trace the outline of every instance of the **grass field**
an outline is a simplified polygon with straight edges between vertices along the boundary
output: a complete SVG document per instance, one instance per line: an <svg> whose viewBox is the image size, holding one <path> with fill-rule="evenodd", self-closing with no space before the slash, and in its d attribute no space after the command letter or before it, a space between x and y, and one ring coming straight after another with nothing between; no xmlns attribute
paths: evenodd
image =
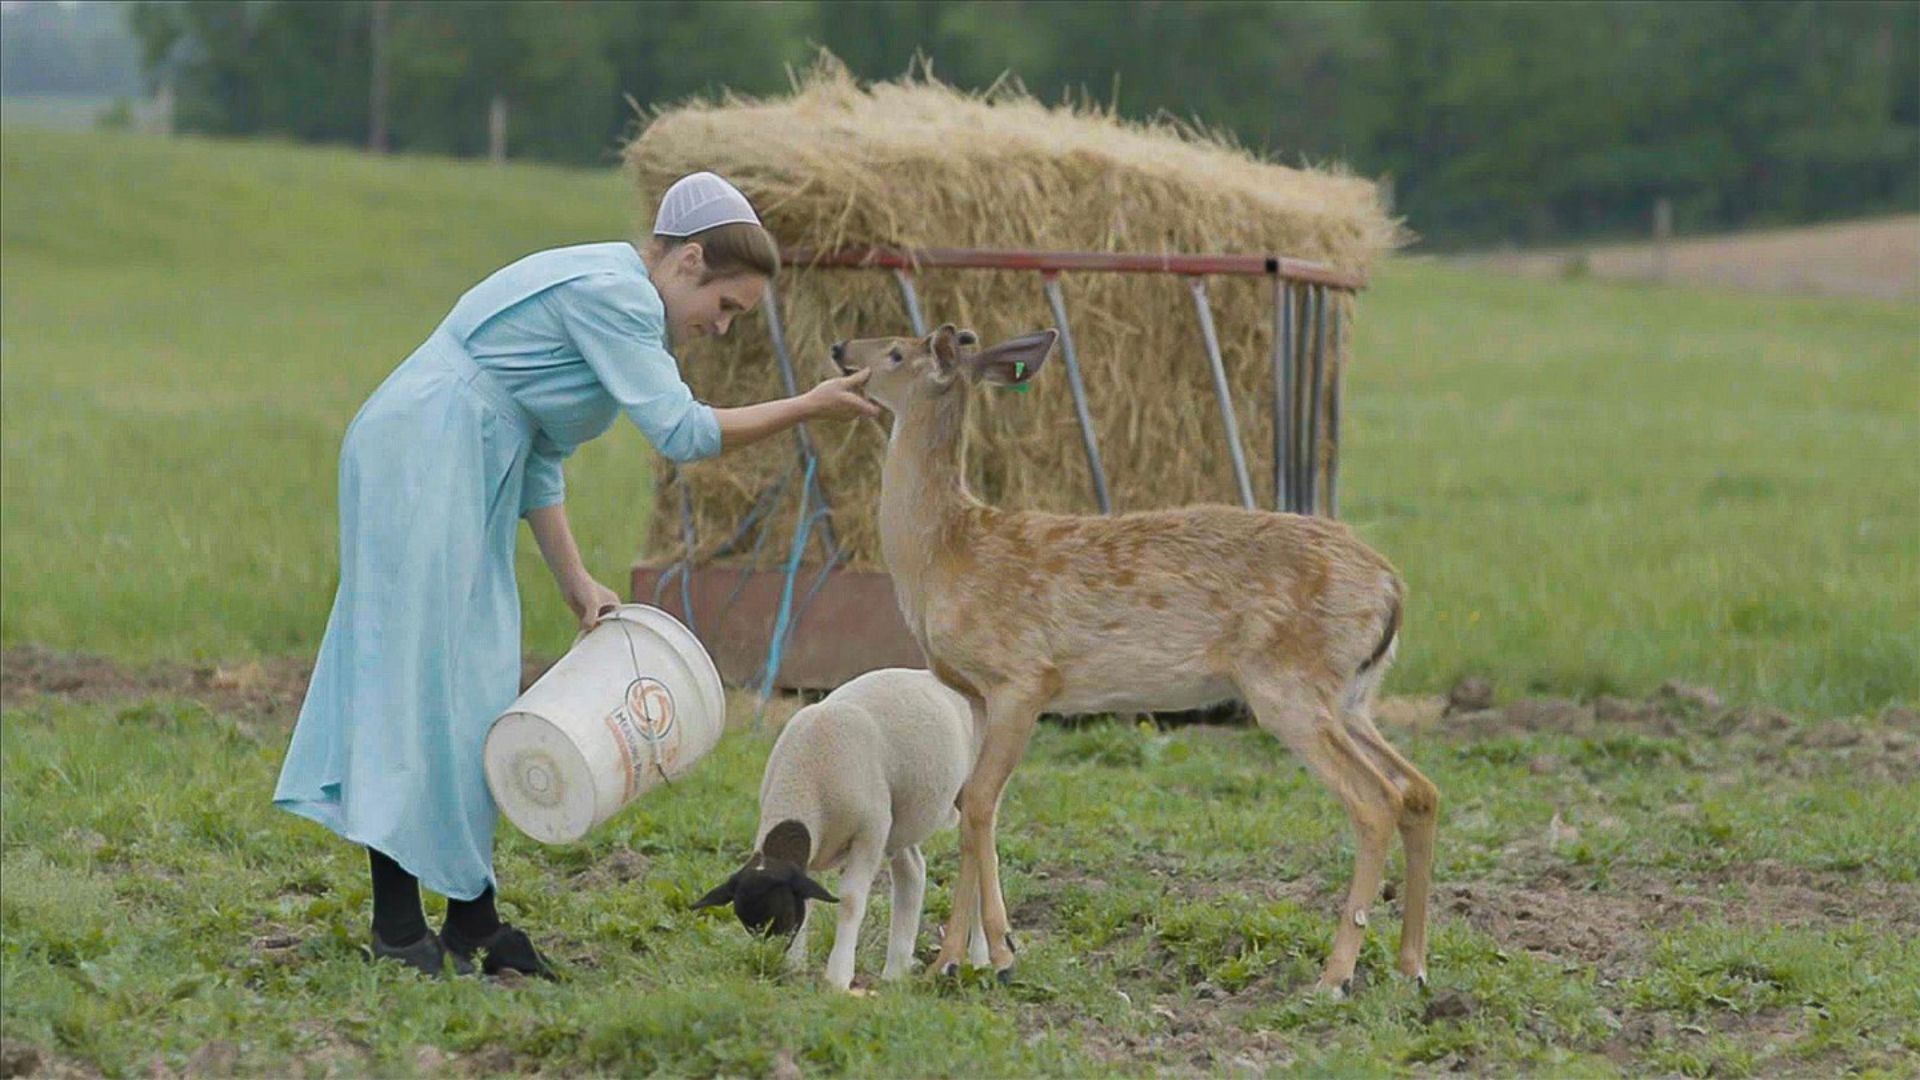
<svg viewBox="0 0 1920 1080"><path fill-rule="evenodd" d="M1920 695L1920 308L1884 302L1778 299L1596 284L1552 285L1412 265L1388 268L1363 302L1346 418L1343 514L1403 568L1413 595L1397 691L1433 691L1476 672L1511 690L1645 692L1673 675L1714 684L1743 699L1834 713ZM335 571L334 468L341 431L365 395L431 329L461 290L498 264L543 245L622 235L632 215L612 175L418 160L372 161L348 152L13 132L4 143L3 479L5 600L0 641L101 652L128 661L310 654L323 627ZM618 585L642 535L648 461L639 437L623 424L569 463L571 508L592 569ZM566 616L528 542L522 568L530 650L552 656L568 642Z"/></svg>
<svg viewBox="0 0 1920 1080"><path fill-rule="evenodd" d="M301 677L332 601L334 454L352 410L470 282L535 247L625 234L631 209L615 176L252 145L10 131L0 143L0 499L6 694L0 736L0 940L5 1055L64 1071L488 1073L539 1068L640 1073L971 1075L1129 1071L1803 1073L1920 1071L1920 520L1920 313L1913 305L1484 277L1421 262L1388 266L1363 301L1347 405L1342 513L1404 570L1413 592L1391 694L1438 694L1466 673L1492 678L1501 706L1435 721L1430 705L1401 702L1400 741L1445 790L1433 994L1390 980L1391 903L1362 962L1370 985L1345 1005L1307 999L1350 852L1336 806L1264 735L1204 727L1162 732L1113 722L1044 730L1010 791L1002 855L1024 952L1015 986L914 984L855 1001L815 993L732 925L683 910L744 853L767 736L741 731L671 796L636 807L580 848L540 848L502 829L507 914L541 932L570 969L564 985L432 985L365 965L363 864L330 836L266 807ZM573 517L591 568L618 585L642 532L648 468L638 435L619 428L568 465ZM530 652L557 654L570 629L529 543L521 560ZM936 844L928 920L943 914L954 847ZM1670 677L1720 688L1727 705L1653 692ZM884 911L873 912L862 972L875 970Z"/></svg>
<svg viewBox="0 0 1920 1080"><path fill-rule="evenodd" d="M6 1037L56 1066L144 1072L489 1074L536 1069L672 1075L1080 1075L1153 1072L1683 1074L1912 1075L1920 1043L1920 715L1819 722L1670 702L1646 708L1529 704L1400 732L1400 742L1445 790L1431 996L1391 977L1395 905L1382 904L1353 1001L1309 997L1348 867L1346 827L1333 803L1273 740L1256 732L1198 726L1165 733L1114 722L1044 731L1011 788L1000 854L1022 950L1016 983L914 981L859 1000L813 990L826 942L807 977L781 973L777 947L752 943L727 913L690 914L685 906L736 867L751 839L766 736L737 732L669 796L644 801L578 847L542 848L503 827L500 867L507 916L536 929L568 968L563 985L438 985L366 964L364 862L327 834L266 805L298 688L261 675L114 686L56 663L14 674L0 754L6 795L0 908ZM955 861L952 833L936 838L923 949L931 949ZM869 912L860 972L871 980L884 947L885 900Z"/></svg>
<svg viewBox="0 0 1920 1080"><path fill-rule="evenodd" d="M100 127L102 117L114 111L117 101L110 95L9 95L0 96L0 121L9 131L23 129L63 131L84 131ZM150 121L155 108L150 101L126 99L128 119L138 124Z"/></svg>

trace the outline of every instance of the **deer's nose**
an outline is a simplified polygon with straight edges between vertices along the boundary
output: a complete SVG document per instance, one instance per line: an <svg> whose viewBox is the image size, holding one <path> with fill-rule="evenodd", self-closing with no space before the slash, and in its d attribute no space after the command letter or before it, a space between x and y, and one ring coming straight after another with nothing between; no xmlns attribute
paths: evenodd
<svg viewBox="0 0 1920 1080"><path fill-rule="evenodd" d="M830 351L831 358L837 362L845 358L845 342L836 342L831 346Z"/></svg>

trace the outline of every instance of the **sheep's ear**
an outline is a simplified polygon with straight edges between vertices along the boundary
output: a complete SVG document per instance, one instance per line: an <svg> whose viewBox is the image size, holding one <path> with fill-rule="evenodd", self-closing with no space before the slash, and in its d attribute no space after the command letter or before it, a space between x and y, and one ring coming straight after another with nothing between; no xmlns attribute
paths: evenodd
<svg viewBox="0 0 1920 1080"><path fill-rule="evenodd" d="M797 875L796 879L793 883L794 890L801 897L827 903L838 903L838 899L826 890L823 886L806 874L802 873Z"/></svg>
<svg viewBox="0 0 1920 1080"><path fill-rule="evenodd" d="M812 861L812 838L805 824L797 820L788 819L780 822L773 827L762 842L759 853L767 863L787 862L803 869Z"/></svg>
<svg viewBox="0 0 1920 1080"><path fill-rule="evenodd" d="M716 887L691 905L690 910L700 910L706 908L725 905L733 902L738 874L737 873Z"/></svg>

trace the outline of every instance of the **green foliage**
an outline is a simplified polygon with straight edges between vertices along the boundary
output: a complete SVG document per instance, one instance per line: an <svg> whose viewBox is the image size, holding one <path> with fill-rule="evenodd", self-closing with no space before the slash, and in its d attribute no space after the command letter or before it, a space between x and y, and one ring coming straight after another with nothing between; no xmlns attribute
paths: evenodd
<svg viewBox="0 0 1920 1080"><path fill-rule="evenodd" d="M1400 209L1423 236L1440 243L1645 231L1653 199L1672 197L1681 231L1847 215L1920 205L1920 9L1909 3L1652 3L1299 5L1270 3L1159 4L1103 0L1063 5L857 0L722 4L672 2L571 4L454 1L391 5L392 142L399 148L476 155L486 149L488 104L497 93L509 101L510 146L516 155L578 164L603 161L635 118L628 99L650 107L700 93L777 91L818 42L866 78L893 77L924 54L943 78L976 89L1011 75L1048 100L1071 95L1113 104L1130 117L1164 113L1214 126L1285 160L1343 160L1367 175L1391 175ZM368 128L372 0L140 3L133 17L151 72L177 71L186 129L364 143Z"/></svg>
<svg viewBox="0 0 1920 1080"><path fill-rule="evenodd" d="M1653 200L1670 196L1681 231L1860 213L1872 207L1912 207L1920 197L1920 109L1915 56L1920 39L1920 10L1909 4L1705 3L1679 5L1603 3L1486 5L1457 3L1370 5L1380 62L1363 69L1371 118L1367 147L1356 159L1403 178L1401 209L1418 227L1439 236L1536 240L1563 233L1645 233Z"/></svg>

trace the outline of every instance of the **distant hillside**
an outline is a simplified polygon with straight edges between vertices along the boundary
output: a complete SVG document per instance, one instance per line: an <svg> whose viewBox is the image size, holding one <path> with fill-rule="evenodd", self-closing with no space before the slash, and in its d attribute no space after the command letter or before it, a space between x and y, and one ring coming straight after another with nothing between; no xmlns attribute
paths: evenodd
<svg viewBox="0 0 1920 1080"><path fill-rule="evenodd" d="M1848 295L1892 299L1920 297L1920 214L1826 225L1677 239L1667 247L1664 277L1671 282L1758 291L1819 295ZM1660 276L1656 248L1651 242L1553 250L1493 253L1462 257L1455 261L1533 277L1564 277L1585 274L1611 279L1652 280Z"/></svg>

